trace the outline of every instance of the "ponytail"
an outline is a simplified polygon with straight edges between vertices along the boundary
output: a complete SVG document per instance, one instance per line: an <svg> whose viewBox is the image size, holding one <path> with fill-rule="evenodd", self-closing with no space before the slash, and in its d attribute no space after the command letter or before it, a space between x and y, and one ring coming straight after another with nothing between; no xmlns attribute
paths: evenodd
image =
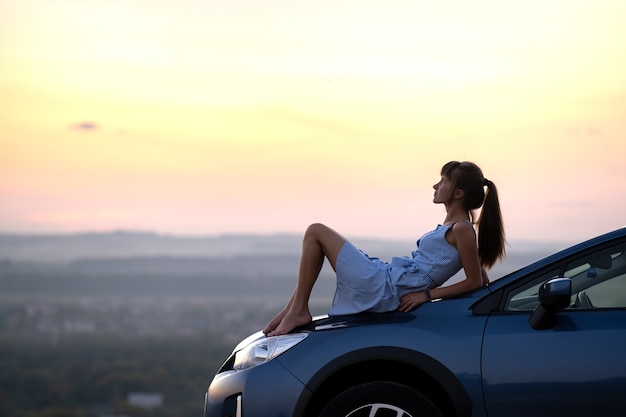
<svg viewBox="0 0 626 417"><path fill-rule="evenodd" d="M488 269L492 267L496 262L504 257L506 253L505 248L505 237L502 216L499 201L497 189L494 183L488 179L484 179L484 184L487 189L480 216L477 222L478 226L478 251L482 266Z"/></svg>

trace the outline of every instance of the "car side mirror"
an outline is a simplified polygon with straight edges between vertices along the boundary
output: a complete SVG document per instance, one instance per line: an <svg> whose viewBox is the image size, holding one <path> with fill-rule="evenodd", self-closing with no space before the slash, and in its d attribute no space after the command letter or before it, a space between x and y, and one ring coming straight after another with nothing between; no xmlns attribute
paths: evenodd
<svg viewBox="0 0 626 417"><path fill-rule="evenodd" d="M554 327L556 320L556 312L570 305L571 295L571 280L568 278L556 278L546 282L539 288L538 299L539 303L530 316L529 321L532 328L536 330L545 330Z"/></svg>

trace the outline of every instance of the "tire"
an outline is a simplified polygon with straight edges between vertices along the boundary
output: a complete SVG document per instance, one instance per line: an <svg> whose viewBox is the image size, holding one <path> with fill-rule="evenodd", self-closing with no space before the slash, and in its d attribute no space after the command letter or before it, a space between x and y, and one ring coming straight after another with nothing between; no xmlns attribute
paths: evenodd
<svg viewBox="0 0 626 417"><path fill-rule="evenodd" d="M439 409L429 400L419 392L407 386L391 382L378 381L359 385L349 388L333 398L321 412L319 417L442 417Z"/></svg>

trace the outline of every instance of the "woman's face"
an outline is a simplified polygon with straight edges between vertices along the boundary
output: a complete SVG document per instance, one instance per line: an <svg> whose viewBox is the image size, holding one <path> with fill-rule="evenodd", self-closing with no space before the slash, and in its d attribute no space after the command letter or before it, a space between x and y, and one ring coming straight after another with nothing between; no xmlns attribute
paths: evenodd
<svg viewBox="0 0 626 417"><path fill-rule="evenodd" d="M433 201L435 203L447 203L450 199L452 195L453 190L451 181L446 176L442 176L439 182L433 185L434 191L435 189Z"/></svg>

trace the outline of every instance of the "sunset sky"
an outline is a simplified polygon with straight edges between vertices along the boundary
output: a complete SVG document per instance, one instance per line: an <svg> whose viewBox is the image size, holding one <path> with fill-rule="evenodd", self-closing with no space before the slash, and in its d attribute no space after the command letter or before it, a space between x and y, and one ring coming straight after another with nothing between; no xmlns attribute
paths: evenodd
<svg viewBox="0 0 626 417"><path fill-rule="evenodd" d="M310 222L324 222L348 236L414 239L444 219L444 207L432 204L432 185L438 181L440 167L449 160L474 160L498 187L509 240L579 241L626 225L626 0L458 1L321 1L0 0L0 232L29 233L135 230L184 235L211 235L229 233L301 233Z"/></svg>

